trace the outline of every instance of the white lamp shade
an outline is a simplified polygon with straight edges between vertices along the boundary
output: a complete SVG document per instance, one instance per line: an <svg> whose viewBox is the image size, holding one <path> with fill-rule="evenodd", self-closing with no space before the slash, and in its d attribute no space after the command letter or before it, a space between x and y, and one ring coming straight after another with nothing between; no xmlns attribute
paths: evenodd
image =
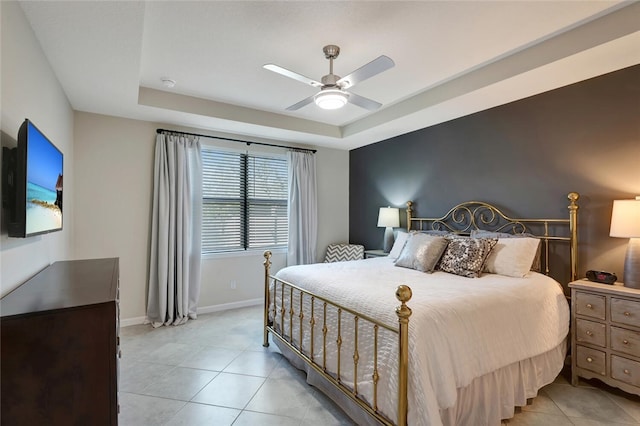
<svg viewBox="0 0 640 426"><path fill-rule="evenodd" d="M640 197L636 197L636 200L614 200L612 214L610 232L610 237L631 238L640 238Z"/></svg>
<svg viewBox="0 0 640 426"><path fill-rule="evenodd" d="M314 101L316 105L323 109L337 109L343 107L347 103L349 94L339 89L325 89L320 92L314 97Z"/></svg>
<svg viewBox="0 0 640 426"><path fill-rule="evenodd" d="M400 227L399 220L399 208L384 207L380 207L379 214L377 226L380 227Z"/></svg>

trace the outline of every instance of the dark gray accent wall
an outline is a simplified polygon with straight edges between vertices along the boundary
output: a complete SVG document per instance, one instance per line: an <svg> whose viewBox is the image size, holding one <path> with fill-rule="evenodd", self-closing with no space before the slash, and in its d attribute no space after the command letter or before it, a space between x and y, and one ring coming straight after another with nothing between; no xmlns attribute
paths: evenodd
<svg viewBox="0 0 640 426"><path fill-rule="evenodd" d="M381 248L384 230L376 227L378 208L385 205L404 207L407 200L415 201L416 216L429 217L440 216L457 203L472 200L484 201L497 206L513 217L568 217L566 193L579 191L579 274L583 276L587 269L609 269L621 276L626 240L608 237L612 200L640 196L640 65L628 68L363 147L350 151L350 242L363 244L369 249Z"/></svg>

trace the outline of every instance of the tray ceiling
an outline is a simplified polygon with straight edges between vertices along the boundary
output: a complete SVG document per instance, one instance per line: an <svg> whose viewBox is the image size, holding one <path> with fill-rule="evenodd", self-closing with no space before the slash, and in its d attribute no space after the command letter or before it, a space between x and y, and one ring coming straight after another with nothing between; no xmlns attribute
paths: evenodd
<svg viewBox="0 0 640 426"><path fill-rule="evenodd" d="M20 3L74 110L91 112L197 128L206 131L344 149L351 149L640 63L640 4L615 1L481 1L375 2L213 1L83 2L31 1ZM316 80L327 74L329 65L321 50L327 43L341 46L340 56L334 61L334 73L343 76L383 54L393 59L396 66L349 89L384 105L374 112L349 104L340 110L328 111L311 104L292 112L284 109L318 90L264 69L263 65L271 62ZM165 76L177 82L172 89L162 85Z"/></svg>

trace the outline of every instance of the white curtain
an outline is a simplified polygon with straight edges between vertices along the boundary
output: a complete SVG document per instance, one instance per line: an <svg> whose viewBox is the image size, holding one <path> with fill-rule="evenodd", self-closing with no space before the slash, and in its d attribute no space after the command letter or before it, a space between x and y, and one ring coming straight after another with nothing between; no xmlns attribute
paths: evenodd
<svg viewBox="0 0 640 426"><path fill-rule="evenodd" d="M288 207L289 232L288 237L288 254L287 261L288 265L316 263L317 221L317 197L315 155L309 152L287 151L289 188Z"/></svg>
<svg viewBox="0 0 640 426"><path fill-rule="evenodd" d="M154 178L154 186L147 313L147 319L155 327L163 325L178 325L195 318L200 289L202 191L202 167L200 142L197 137L173 134L158 134L156 140Z"/></svg>

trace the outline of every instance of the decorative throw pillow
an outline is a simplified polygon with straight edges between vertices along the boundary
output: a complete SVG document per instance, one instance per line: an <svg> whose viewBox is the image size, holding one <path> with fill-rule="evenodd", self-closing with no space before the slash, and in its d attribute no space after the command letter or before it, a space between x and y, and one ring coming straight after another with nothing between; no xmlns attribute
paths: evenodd
<svg viewBox="0 0 640 426"><path fill-rule="evenodd" d="M496 244L487 258L484 269L485 272L494 273L514 277L523 277L531 270L531 266L540 245L540 240L535 238L499 238Z"/></svg>
<svg viewBox="0 0 640 426"><path fill-rule="evenodd" d="M497 241L496 239L480 238L454 238L450 240L440 262L439 269L443 271L470 278L475 278L479 276L483 269L485 261L491 250Z"/></svg>
<svg viewBox="0 0 640 426"><path fill-rule="evenodd" d="M407 241L409 234L403 231L398 231L397 235L395 239L394 244L388 256L393 259L398 258Z"/></svg>
<svg viewBox="0 0 640 426"><path fill-rule="evenodd" d="M498 238L496 239L505 238L535 238L539 240L538 236L528 233L514 233L516 234L502 232L479 230L473 230L471 233L471 237L476 238ZM542 270L541 263L541 250L542 244L538 244L538 247L534 258L530 267L530 270L537 272L539 272Z"/></svg>
<svg viewBox="0 0 640 426"><path fill-rule="evenodd" d="M402 251L395 264L397 266L419 270L417 271L432 273L435 267L447 246L448 242L445 238L438 236L417 233L415 234L410 234L406 243Z"/></svg>
<svg viewBox="0 0 640 426"><path fill-rule="evenodd" d="M364 257L364 246L357 244L351 244L346 243L342 244L331 244L327 247L324 263L347 261L363 259Z"/></svg>

